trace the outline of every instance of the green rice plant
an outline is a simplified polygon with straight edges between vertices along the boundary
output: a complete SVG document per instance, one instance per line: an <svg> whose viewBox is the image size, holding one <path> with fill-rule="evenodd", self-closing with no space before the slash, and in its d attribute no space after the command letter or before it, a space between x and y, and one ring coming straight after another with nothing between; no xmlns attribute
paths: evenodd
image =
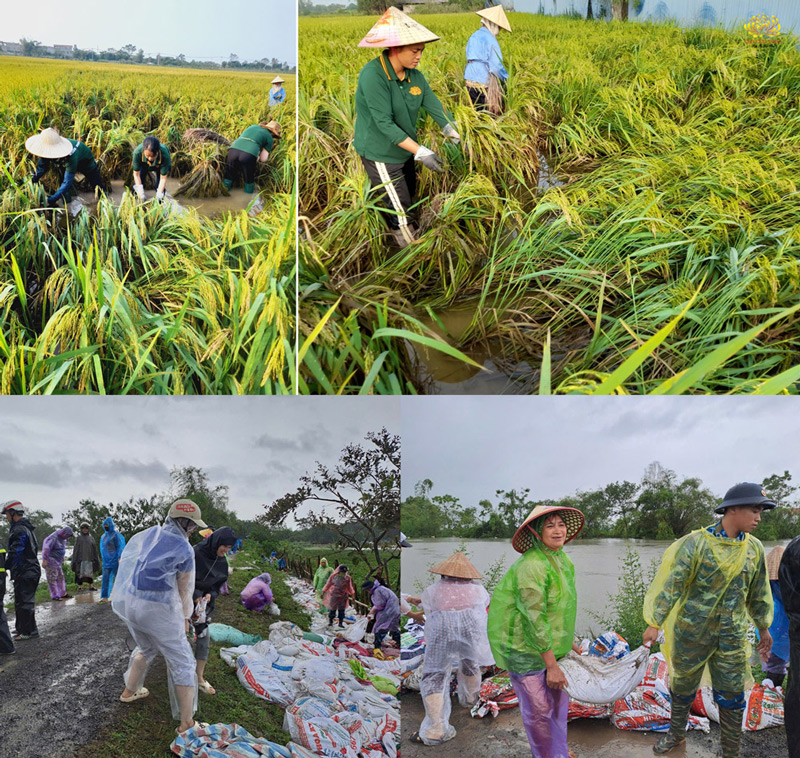
<svg viewBox="0 0 800 758"><path fill-rule="evenodd" d="M528 366L532 386L542 392L594 392L797 393L800 327L795 307L800 301L800 191L800 56L789 34L776 45L750 45L741 34L715 29L680 29L672 25L607 23L512 13L513 34L499 37L509 74L505 111L498 119L471 109L463 84L464 44L478 24L473 13L426 15L424 23L442 39L426 47L420 68L453 117L462 139L460 146L448 145L431 119L420 123L420 140L444 158L445 174L419 173L420 238L399 253L387 243L380 211L352 144L357 73L377 52L355 46L375 19L356 16L300 19L300 208L306 245L301 251L301 334L310 334L323 317L327 321L313 342L319 370L300 364L307 391L358 391L370 372L341 373L348 342L357 332L362 347L386 327L426 333L419 318L443 323L450 311L474 310L469 326L447 343L466 355L480 347L497 365ZM391 365L396 381L370 384L370 391L429 392L418 351L404 343L391 345L382 365Z"/></svg>

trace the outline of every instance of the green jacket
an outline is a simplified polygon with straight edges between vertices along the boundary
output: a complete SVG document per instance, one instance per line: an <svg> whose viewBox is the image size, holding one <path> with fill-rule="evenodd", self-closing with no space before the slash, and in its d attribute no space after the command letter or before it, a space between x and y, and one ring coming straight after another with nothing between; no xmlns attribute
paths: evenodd
<svg viewBox="0 0 800 758"><path fill-rule="evenodd" d="M240 137L231 144L230 147L240 150L256 157L258 157L262 148L270 152L273 150L274 138L271 132L265 128L256 124L246 128Z"/></svg>
<svg viewBox="0 0 800 758"><path fill-rule="evenodd" d="M150 163L143 153L143 144L141 144L134 150L132 164L134 171L140 172L143 167L150 169L157 168L162 176L167 175L171 167L171 161L169 149L162 143L160 146L160 154L156 156L155 162Z"/></svg>
<svg viewBox="0 0 800 758"><path fill-rule="evenodd" d="M383 54L366 64L359 74L356 96L356 115L354 146L357 153L368 160L391 163L403 163L411 157L411 153L397 145L409 137L418 142L417 124L419 112L422 107L442 128L450 121L441 103L429 86L423 74L415 69L406 69L402 80L397 77L387 55Z"/></svg>

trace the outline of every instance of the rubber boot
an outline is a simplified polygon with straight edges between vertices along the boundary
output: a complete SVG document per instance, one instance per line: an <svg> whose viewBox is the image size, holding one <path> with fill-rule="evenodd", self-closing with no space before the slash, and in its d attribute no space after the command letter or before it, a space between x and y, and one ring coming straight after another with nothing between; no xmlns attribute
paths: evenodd
<svg viewBox="0 0 800 758"><path fill-rule="evenodd" d="M659 755L668 753L673 749L685 743L686 735L686 728L691 704L695 696L682 696L670 691L671 707L670 727L669 732L661 736L653 748L653 752Z"/></svg>
<svg viewBox="0 0 800 758"><path fill-rule="evenodd" d="M244 193L247 194L253 194L254 192L254 183L245 183L244 186Z"/></svg>
<svg viewBox="0 0 800 758"><path fill-rule="evenodd" d="M229 191L232 187L232 180L228 179L223 179L222 183L224 187Z"/></svg>
<svg viewBox="0 0 800 758"><path fill-rule="evenodd" d="M742 727L743 715L743 711L739 709L724 708L720 707L719 712L721 735L722 758L738 758Z"/></svg>

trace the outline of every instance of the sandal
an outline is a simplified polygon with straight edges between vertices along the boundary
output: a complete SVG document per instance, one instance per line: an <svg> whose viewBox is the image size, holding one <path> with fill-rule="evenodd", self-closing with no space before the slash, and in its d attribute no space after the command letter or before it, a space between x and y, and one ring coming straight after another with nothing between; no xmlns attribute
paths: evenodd
<svg viewBox="0 0 800 758"><path fill-rule="evenodd" d="M120 701L124 703L130 703L135 701L146 697L150 694L148 689L145 687L140 687L131 695L127 697L120 695Z"/></svg>
<svg viewBox="0 0 800 758"><path fill-rule="evenodd" d="M410 742L418 744L425 744L420 736L419 732L414 732L409 739L409 743Z"/></svg>
<svg viewBox="0 0 800 758"><path fill-rule="evenodd" d="M190 730L196 728L206 728L210 725L204 722L194 721L192 725L186 730L182 731L178 728L176 728L176 735L180 736L181 735Z"/></svg>
<svg viewBox="0 0 800 758"><path fill-rule="evenodd" d="M198 682L198 689L203 692L207 694L212 695L216 694L215 688L207 681Z"/></svg>

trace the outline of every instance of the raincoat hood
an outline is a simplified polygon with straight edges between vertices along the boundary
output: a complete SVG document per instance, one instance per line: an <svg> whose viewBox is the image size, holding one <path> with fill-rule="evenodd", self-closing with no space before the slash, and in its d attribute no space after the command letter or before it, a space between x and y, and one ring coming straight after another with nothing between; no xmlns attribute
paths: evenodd
<svg viewBox="0 0 800 758"><path fill-rule="evenodd" d="M228 545L233 546L237 538L232 528L228 527L221 527L215 531L195 547L196 552L202 552L211 558L219 557L216 554L219 547Z"/></svg>
<svg viewBox="0 0 800 758"><path fill-rule="evenodd" d="M269 573L263 573L258 576L258 578L267 584L271 584L271 577Z"/></svg>
<svg viewBox="0 0 800 758"><path fill-rule="evenodd" d="M103 522L104 532L100 540L100 549L103 562L109 569L117 564L120 555L125 546L125 539L121 533L117 531L112 517L108 516Z"/></svg>
<svg viewBox="0 0 800 758"><path fill-rule="evenodd" d="M212 597L212 604L222 585L227 581L229 573L227 556L218 556L217 551L220 546L233 545L237 539L231 527L223 527L213 532L210 536L194 547L195 561L195 578L194 595L197 597L208 592Z"/></svg>
<svg viewBox="0 0 800 758"><path fill-rule="evenodd" d="M74 536L74 533L71 527L64 527L57 530L56 533L59 539L63 541L70 538Z"/></svg>
<svg viewBox="0 0 800 758"><path fill-rule="evenodd" d="M103 522L103 529L109 532L114 532L116 527L112 517L108 516Z"/></svg>

